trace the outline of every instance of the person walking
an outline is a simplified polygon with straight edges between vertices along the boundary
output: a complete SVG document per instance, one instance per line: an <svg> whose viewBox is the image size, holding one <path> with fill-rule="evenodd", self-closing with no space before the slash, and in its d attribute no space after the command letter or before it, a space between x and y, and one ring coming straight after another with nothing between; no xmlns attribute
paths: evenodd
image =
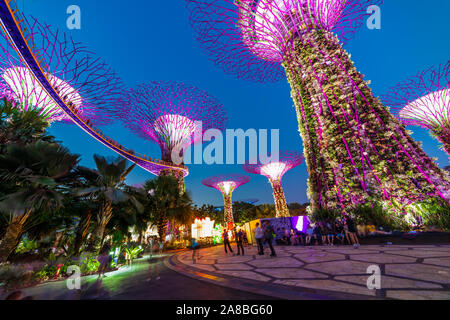
<svg viewBox="0 0 450 320"><path fill-rule="evenodd" d="M256 224L255 234L255 238L257 243L258 249L258 255L264 255L264 248L263 244L264 238L264 232L259 223Z"/></svg>
<svg viewBox="0 0 450 320"><path fill-rule="evenodd" d="M230 244L229 239L228 230L224 230L223 234L222 234L224 246L225 251L226 255L228 253L227 249L227 245L230 251L230 253L233 253L233 251Z"/></svg>
<svg viewBox="0 0 450 320"><path fill-rule="evenodd" d="M274 230L273 227L271 225L269 220L266 220L265 222L264 235L264 239L267 244L268 242L269 247L271 251L271 257L276 257L276 253L273 247L273 243L272 245L273 239Z"/></svg>
<svg viewBox="0 0 450 320"><path fill-rule="evenodd" d="M192 246L193 254L192 256L193 264L196 264L197 259L199 259L199 254L198 250L199 248L199 244L195 238L192 238Z"/></svg>
<svg viewBox="0 0 450 320"><path fill-rule="evenodd" d="M235 236L237 247L237 251L238 251L237 255L241 255L241 249L242 251L242 255L244 255L243 238L243 234L242 230L237 231L235 228Z"/></svg>

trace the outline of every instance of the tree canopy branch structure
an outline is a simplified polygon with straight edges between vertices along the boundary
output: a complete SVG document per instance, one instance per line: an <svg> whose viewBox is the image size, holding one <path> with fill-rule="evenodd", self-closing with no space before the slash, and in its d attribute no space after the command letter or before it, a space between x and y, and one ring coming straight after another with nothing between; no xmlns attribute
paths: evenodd
<svg viewBox="0 0 450 320"><path fill-rule="evenodd" d="M430 68L403 82L392 88L389 92L382 96L382 101L392 109L405 125L412 125L421 127L430 130L432 136L438 139L443 144L443 148L450 156L450 60L444 64Z"/></svg>
<svg viewBox="0 0 450 320"><path fill-rule="evenodd" d="M283 177L287 172L300 165L304 162L304 158L302 154L294 151L285 151L280 153L279 160L275 162L271 162L265 164L260 161L255 164L248 163L243 166L244 170L249 173L262 175L267 177L272 187L277 217L289 217L290 213L281 183Z"/></svg>
<svg viewBox="0 0 450 320"><path fill-rule="evenodd" d="M202 143L204 132L210 129L224 130L227 118L226 113L221 103L203 90L177 82L151 82L130 90L125 94L119 108L112 109L111 113L120 120L135 134L144 139L153 141L160 146L163 161L170 163L183 163L186 149L196 143ZM179 175L179 171L163 170L160 174L176 176L184 190L183 175Z"/></svg>
<svg viewBox="0 0 450 320"><path fill-rule="evenodd" d="M247 176L235 174L230 174L228 175L220 175L211 177L203 180L202 183L204 185L215 189L222 193L224 200L224 213L225 217L224 221L230 226L230 225L234 224L233 210L232 203L232 195L235 190L241 186L248 183L251 179Z"/></svg>

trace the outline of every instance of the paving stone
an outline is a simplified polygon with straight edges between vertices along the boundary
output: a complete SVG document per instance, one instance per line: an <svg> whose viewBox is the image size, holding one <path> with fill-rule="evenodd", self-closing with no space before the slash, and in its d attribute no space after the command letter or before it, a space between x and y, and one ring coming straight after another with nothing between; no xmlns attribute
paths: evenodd
<svg viewBox="0 0 450 320"><path fill-rule="evenodd" d="M450 257L450 251L448 252L440 251L436 251L430 250L426 248L422 248L420 249L408 250L398 251L387 253L389 254L396 255L400 255L419 258L440 257Z"/></svg>
<svg viewBox="0 0 450 320"><path fill-rule="evenodd" d="M381 280L381 288L384 289L444 289L441 285L430 283L409 279L404 279L398 278L382 275ZM340 280L357 284L362 285L366 284L368 279L369 275L365 276L339 276L335 277L335 280Z"/></svg>
<svg viewBox="0 0 450 320"><path fill-rule="evenodd" d="M370 263L354 261L346 260L348 261L337 261L318 263L304 266L306 269L323 272L328 274L335 275L366 274L369 266L373 264Z"/></svg>
<svg viewBox="0 0 450 320"><path fill-rule="evenodd" d="M331 280L276 280L274 283L291 286L301 287L322 290L330 291L341 292L352 294L357 294L371 296L375 296L376 292L374 290L370 290L366 287L349 284Z"/></svg>
<svg viewBox="0 0 450 320"><path fill-rule="evenodd" d="M270 257L266 259L262 259L255 261L248 262L248 264L252 265L259 268L265 268L292 267L300 267L304 264L303 263L295 259L287 257L283 258L270 258Z"/></svg>
<svg viewBox="0 0 450 320"><path fill-rule="evenodd" d="M210 265L193 264L192 264L191 266L198 269L202 269L201 270L213 272L217 270L212 266Z"/></svg>
<svg viewBox="0 0 450 320"><path fill-rule="evenodd" d="M217 273L218 273L239 278L255 280L260 281L267 282L271 280L272 279L251 271L217 271Z"/></svg>
<svg viewBox="0 0 450 320"><path fill-rule="evenodd" d="M374 253L373 254L367 255L352 255L350 256L351 260L361 261L366 262L371 262L376 264L397 263L415 263L417 260L417 258L400 256L396 256L384 254L380 254Z"/></svg>
<svg viewBox="0 0 450 320"><path fill-rule="evenodd" d="M332 252L335 253L339 253L347 255L367 254L372 254L373 252L373 251L361 249L362 248L357 249L351 248L352 249L348 248L350 249L337 249ZM326 249L327 251L330 249Z"/></svg>
<svg viewBox="0 0 450 320"><path fill-rule="evenodd" d="M247 256L230 256L227 258L223 258L217 259L219 264L223 264L238 263L242 263L251 261L253 258L253 257L249 255Z"/></svg>
<svg viewBox="0 0 450 320"><path fill-rule="evenodd" d="M429 281L448 284L450 283L450 268L420 264L404 264L402 265L386 265L385 273L389 275L398 276L414 279Z"/></svg>
<svg viewBox="0 0 450 320"><path fill-rule="evenodd" d="M430 264L435 265L449 267L450 269L450 257L448 258L430 258L424 259L424 264Z"/></svg>
<svg viewBox="0 0 450 320"><path fill-rule="evenodd" d="M311 263L324 262L330 261L345 260L345 255L341 254L330 253L320 252L315 252L310 253L304 253L295 255L295 258L297 258L307 263Z"/></svg>
<svg viewBox="0 0 450 320"><path fill-rule="evenodd" d="M243 264L216 264L215 267L220 270L252 270L254 269L250 266Z"/></svg>
<svg viewBox="0 0 450 320"><path fill-rule="evenodd" d="M414 290L416 291L387 291L387 298L395 299L408 300L450 300L450 291L420 291Z"/></svg>
<svg viewBox="0 0 450 320"><path fill-rule="evenodd" d="M315 272L306 270L298 268L273 268L269 269L256 269L255 271L262 273L275 278L282 279L320 279L327 278L330 276Z"/></svg>

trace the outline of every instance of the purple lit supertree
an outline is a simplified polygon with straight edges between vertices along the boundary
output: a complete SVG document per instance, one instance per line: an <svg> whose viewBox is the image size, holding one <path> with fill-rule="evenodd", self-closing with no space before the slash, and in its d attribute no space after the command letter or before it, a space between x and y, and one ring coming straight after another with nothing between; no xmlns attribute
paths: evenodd
<svg viewBox="0 0 450 320"><path fill-rule="evenodd" d="M229 226L234 224L233 210L232 205L232 193L238 188L243 185L248 183L251 179L247 176L234 174L227 175L220 175L211 177L203 180L202 183L204 185L215 189L222 193L224 200L224 208L225 222Z"/></svg>
<svg viewBox="0 0 450 320"><path fill-rule="evenodd" d="M450 156L450 60L445 64L430 68L424 71L392 88L389 92L382 96L382 101L393 109L402 122L408 125L420 126L431 131L431 135L439 140L443 144L443 148Z"/></svg>
<svg viewBox="0 0 450 320"><path fill-rule="evenodd" d="M39 56L43 70L54 87L60 95L79 116L96 124L102 125L110 122L102 108L114 104L123 89L122 83L116 74L99 58L71 38L46 24L40 22L32 18L25 20L34 52ZM33 76L27 67L18 56L4 33L1 33L0 42L1 57L0 62L0 82L8 88L15 106L21 110L37 109L42 118L49 123L60 121L70 122L70 118L65 113L52 99Z"/></svg>
<svg viewBox="0 0 450 320"><path fill-rule="evenodd" d="M263 163L260 161L254 164L248 163L242 166L244 170L249 173L262 175L268 178L273 190L276 212L276 217L289 217L290 213L285 196L281 183L284 174L303 163L304 159L303 155L294 151L285 151L280 153L278 161L274 161L269 163Z"/></svg>
<svg viewBox="0 0 450 320"><path fill-rule="evenodd" d="M161 147L162 160L171 163L181 164L187 148L193 144L202 142L203 134L206 130L213 129L224 130L226 121L226 113L219 101L200 89L177 82L152 82L148 84L141 85L125 94L120 107L112 111L131 131L144 139L156 142ZM184 186L184 177L180 171L167 169L161 172L162 175L171 175L180 180L180 187Z"/></svg>
<svg viewBox="0 0 450 320"><path fill-rule="evenodd" d="M348 41L360 27L366 17L369 5L380 4L379 0L186 0L191 23L203 48L210 54L213 61L227 72L241 78L259 81L273 81L281 79L283 66L291 87L291 94L296 107L299 129L304 145L304 153L309 175L308 192L311 204L310 210L326 209L335 210L345 213L362 204L381 201L394 213L404 213L411 203L432 198L450 200L450 179L408 134L405 128L373 94L362 74L357 71L349 55L343 48L341 41Z"/></svg>

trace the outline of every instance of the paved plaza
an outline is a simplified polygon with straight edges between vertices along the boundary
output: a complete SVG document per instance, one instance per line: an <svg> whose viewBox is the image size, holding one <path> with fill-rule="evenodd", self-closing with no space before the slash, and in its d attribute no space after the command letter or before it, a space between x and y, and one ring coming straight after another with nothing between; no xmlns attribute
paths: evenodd
<svg viewBox="0 0 450 320"><path fill-rule="evenodd" d="M256 247L247 247L245 256L226 255L222 247L216 247L199 250L199 259L194 263L192 259L192 252L183 252L169 259L174 270L214 283L260 294L270 294L274 297L292 299L314 298L352 299L450 299L450 245L403 245L370 245L355 249L350 246L324 246L308 247L296 246L276 247L278 257L270 258L266 249L266 256L258 256ZM372 264L381 268L381 290L369 290L366 285L370 275L367 271Z"/></svg>

